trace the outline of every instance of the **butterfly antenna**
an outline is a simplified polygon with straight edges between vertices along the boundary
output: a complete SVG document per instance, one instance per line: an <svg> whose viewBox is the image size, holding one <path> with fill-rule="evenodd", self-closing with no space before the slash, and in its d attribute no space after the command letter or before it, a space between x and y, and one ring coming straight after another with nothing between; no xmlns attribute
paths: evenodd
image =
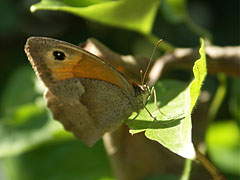
<svg viewBox="0 0 240 180"><path fill-rule="evenodd" d="M144 80L145 82L146 76L148 71L153 58L153 56L155 53L156 49L163 40L161 39L160 39L155 46L150 59L146 69L144 75L142 79L142 87L144 84Z"/></svg>

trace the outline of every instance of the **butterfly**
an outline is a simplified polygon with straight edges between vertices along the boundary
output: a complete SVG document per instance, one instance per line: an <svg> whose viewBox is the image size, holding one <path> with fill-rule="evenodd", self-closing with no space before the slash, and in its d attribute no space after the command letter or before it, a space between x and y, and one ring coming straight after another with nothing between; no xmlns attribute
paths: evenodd
<svg viewBox="0 0 240 180"><path fill-rule="evenodd" d="M102 137L104 133L114 131L134 112L139 113L145 106L151 94L147 85L139 85L133 82L111 65L102 59L86 51L80 47L66 42L50 38L42 37L31 37L26 40L25 51L30 62L38 78L43 82L47 89L44 95L48 106L53 116L53 118L61 122L66 130L71 131L74 135L87 144L91 146Z"/></svg>

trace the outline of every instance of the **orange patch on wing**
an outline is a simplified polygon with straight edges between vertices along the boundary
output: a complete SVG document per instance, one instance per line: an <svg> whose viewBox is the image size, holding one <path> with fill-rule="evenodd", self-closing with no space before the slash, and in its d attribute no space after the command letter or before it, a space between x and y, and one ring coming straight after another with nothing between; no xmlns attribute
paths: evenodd
<svg viewBox="0 0 240 180"><path fill-rule="evenodd" d="M117 70L122 73L124 72L124 67L122 66L117 66Z"/></svg>
<svg viewBox="0 0 240 180"><path fill-rule="evenodd" d="M76 56L78 57L72 57L71 59L67 59L63 61L54 61L54 63L47 63L47 67L52 70L52 75L53 79L58 80L63 80L73 78L87 78L105 81L115 85L121 88L123 88L122 80L120 74L101 61L85 55L81 56L83 57Z"/></svg>

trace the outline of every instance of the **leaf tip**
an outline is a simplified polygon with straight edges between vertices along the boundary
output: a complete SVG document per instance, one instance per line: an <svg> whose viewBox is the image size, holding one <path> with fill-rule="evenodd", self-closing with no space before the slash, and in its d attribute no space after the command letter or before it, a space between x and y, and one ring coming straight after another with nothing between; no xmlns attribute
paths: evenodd
<svg viewBox="0 0 240 180"><path fill-rule="evenodd" d="M204 40L201 36L200 38L200 44L201 46L199 50L200 55L206 56L205 55L205 48L204 50L205 44Z"/></svg>
<svg viewBox="0 0 240 180"><path fill-rule="evenodd" d="M36 6L32 5L30 8L30 10L33 14L36 10Z"/></svg>
<svg viewBox="0 0 240 180"><path fill-rule="evenodd" d="M204 45L204 40L201 36L200 39L200 44Z"/></svg>
<svg viewBox="0 0 240 180"><path fill-rule="evenodd" d="M196 153L194 147L192 143L190 143L185 146L185 150L180 152L179 154L178 152L179 155L185 158L190 159L192 160L196 158Z"/></svg>

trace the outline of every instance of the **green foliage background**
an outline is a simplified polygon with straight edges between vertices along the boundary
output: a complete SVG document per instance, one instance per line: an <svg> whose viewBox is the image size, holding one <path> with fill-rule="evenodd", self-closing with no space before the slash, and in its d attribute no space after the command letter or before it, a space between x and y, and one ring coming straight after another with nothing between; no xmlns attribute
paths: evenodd
<svg viewBox="0 0 240 180"><path fill-rule="evenodd" d="M166 40L160 47L162 51L170 50L174 47L199 47L199 37L201 36L212 40L213 44L223 46L239 44L239 6L236 1L225 2L201 0L178 1L168 0L149 0L146 6L143 1L134 0L126 1L93 0L75 1L54 1L46 0L39 4L35 5L32 9L42 8L63 11L38 11L30 13L30 6L39 1L12 0L8 1L2 0L0 4L0 12L2 20L0 24L0 51L2 59L0 63L0 83L0 179L7 180L58 179L113 179L109 163L101 140L93 148L89 148L71 135L63 130L60 124L52 119L50 114L46 109L42 98L43 86L37 81L23 50L26 39L30 36L46 36L64 40L75 44L84 41L89 37L96 38L118 53L140 55L150 57L155 41L158 37ZM211 111L209 123L205 138L208 146L209 157L228 179L237 179L239 175L240 137L239 129L240 113L239 80L221 75L216 76L210 75L205 82L204 90L209 91L213 98L216 93L217 104ZM189 82L193 77L190 72L177 70L163 74L163 79L174 79ZM165 179L177 179L171 175L160 175L156 178L163 177ZM128 12L132 8L137 8L136 13L131 16ZM115 17L109 16L105 12L115 13ZM79 17L65 12L71 12Z"/></svg>

